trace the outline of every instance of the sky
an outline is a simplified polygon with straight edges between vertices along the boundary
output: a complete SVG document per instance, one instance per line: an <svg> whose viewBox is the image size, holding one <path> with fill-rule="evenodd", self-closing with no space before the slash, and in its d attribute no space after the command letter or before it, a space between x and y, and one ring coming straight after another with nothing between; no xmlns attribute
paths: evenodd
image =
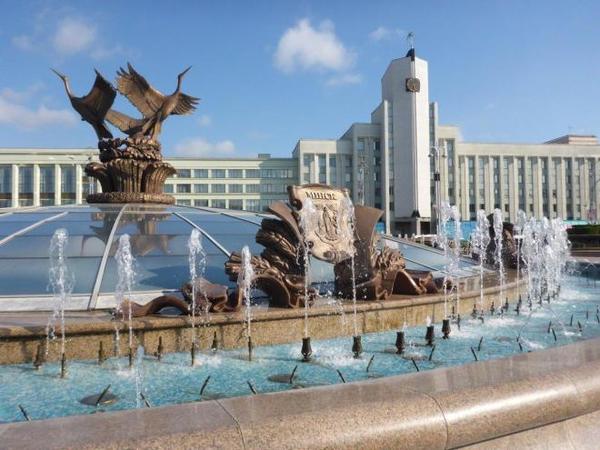
<svg viewBox="0 0 600 450"><path fill-rule="evenodd" d="M177 73L192 65L183 82L183 92L202 99L194 115L171 117L165 122L161 137L164 155L232 157L251 157L261 152L288 158L299 138L338 138L353 122L367 122L380 99L380 80L390 60L407 54L406 33L413 31L417 55L429 62L429 100L439 102L440 124L460 126L464 140L490 142L541 142L569 133L600 134L600 2L596 1L344 1L173 1L169 2L115 1L0 0L0 147L88 148L96 146L95 132L72 111L60 80L50 71L52 67L70 76L74 93L84 95L94 83L94 68L113 81L118 68L130 62L157 89L165 94L175 90ZM134 115L137 111L122 97L115 102L115 109Z"/></svg>

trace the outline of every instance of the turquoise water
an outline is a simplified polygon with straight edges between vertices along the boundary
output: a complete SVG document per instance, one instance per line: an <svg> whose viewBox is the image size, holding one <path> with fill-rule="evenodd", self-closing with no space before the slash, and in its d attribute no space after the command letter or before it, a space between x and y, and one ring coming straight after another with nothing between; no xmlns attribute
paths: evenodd
<svg viewBox="0 0 600 450"><path fill-rule="evenodd" d="M146 399L153 406L199 401L217 397L228 397L252 394L248 381L258 393L272 392L342 382L338 370L347 382L359 381L372 377L396 375L416 371L412 358L421 371L463 364L475 360L471 348L480 360L499 358L523 351L532 351L600 336L600 319L596 314L600 305L599 290L592 281L571 276L563 287L560 297L542 305L535 304L532 311L525 306L518 317L514 311L514 302L509 312L503 316L486 316L485 323L467 318L463 319L460 331L454 323L450 340L441 339L441 326L437 322L435 349L430 360L431 348L424 344L425 325L405 328L407 348L403 357L395 354L395 331L368 334L363 336L363 355L357 360L351 354L352 338L346 337L313 342L314 360L310 363L300 363L300 343L255 348L253 362L248 362L245 350L206 352L197 355L197 364L191 368L189 353L167 354L160 363L152 356L143 357L138 382ZM30 364L0 366L0 421L9 422L24 420L18 405L23 406L32 420L71 415L144 407L144 403L136 396L136 372L127 367L127 358L112 358L100 366L94 361L69 362L67 378L61 380L59 364L46 364L39 370L34 370ZM110 383L112 393L119 398L114 404L95 407L79 403L83 397L99 393ZM272 381L272 375L283 375L286 380L297 365L296 376L291 384ZM351 316L340 317L340 325L351 329ZM207 376L211 377L201 398L200 390ZM520 333L523 350L519 348L517 337ZM550 320L556 335L548 331ZM366 366L374 355L369 371ZM477 350L481 338L481 349Z"/></svg>

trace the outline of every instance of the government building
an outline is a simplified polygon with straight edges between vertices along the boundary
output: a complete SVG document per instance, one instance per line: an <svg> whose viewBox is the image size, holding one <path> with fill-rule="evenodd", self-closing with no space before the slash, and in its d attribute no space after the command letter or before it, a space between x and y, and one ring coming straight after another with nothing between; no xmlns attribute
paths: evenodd
<svg viewBox="0 0 600 450"><path fill-rule="evenodd" d="M371 114L369 122L352 124L338 139L299 139L289 158L276 158L260 153L257 158L230 158L224 159L167 157L178 173L167 181L165 188L181 205L255 211L262 211L273 201L287 199L286 187L291 184L324 183L349 189L355 203L383 209L383 229L390 234L434 232L435 213L443 201L458 205L463 220L474 220L478 209L502 209L506 220L514 221L518 210L524 210L529 216L597 221L600 194L600 145L595 136L568 135L537 144L463 142L459 127L439 124L438 104L430 101L428 91L428 64L411 49L405 57L391 61L381 79L381 98ZM64 149L0 148L0 208L10 208L82 203L88 193L97 192L100 186L82 170L88 162L96 160L98 151L91 149Z"/></svg>

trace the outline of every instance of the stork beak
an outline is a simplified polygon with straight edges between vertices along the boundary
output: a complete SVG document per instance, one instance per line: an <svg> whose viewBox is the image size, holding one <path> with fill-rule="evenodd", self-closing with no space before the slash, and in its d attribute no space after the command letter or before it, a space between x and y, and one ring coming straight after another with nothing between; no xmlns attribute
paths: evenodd
<svg viewBox="0 0 600 450"><path fill-rule="evenodd" d="M50 69L60 78L64 81L67 77L63 74L52 68Z"/></svg>
<svg viewBox="0 0 600 450"><path fill-rule="evenodd" d="M179 77L183 77L192 67L193 66L189 66L189 67L185 69L182 73L179 74Z"/></svg>

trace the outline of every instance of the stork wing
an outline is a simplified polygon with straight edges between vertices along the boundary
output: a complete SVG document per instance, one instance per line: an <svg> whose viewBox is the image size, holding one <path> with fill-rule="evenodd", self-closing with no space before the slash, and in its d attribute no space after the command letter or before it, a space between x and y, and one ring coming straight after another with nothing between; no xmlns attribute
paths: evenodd
<svg viewBox="0 0 600 450"><path fill-rule="evenodd" d="M122 68L117 72L117 88L120 93L127 97L130 102L142 113L145 118L152 117L162 105L164 101L164 95L149 85L145 78L135 71L133 67L128 62L128 72Z"/></svg>
<svg viewBox="0 0 600 450"><path fill-rule="evenodd" d="M134 134L141 131L142 126L146 121L142 119L136 119L126 115L120 112L110 109L106 115L106 120L114 126L121 130L123 132L129 135Z"/></svg>
<svg viewBox="0 0 600 450"><path fill-rule="evenodd" d="M80 99L81 101L92 110L97 113L99 118L103 120L105 115L112 105L116 96L116 91L112 85L96 70L96 78L93 86L88 94Z"/></svg>
<svg viewBox="0 0 600 450"><path fill-rule="evenodd" d="M196 106L201 99L184 94L180 94L176 106L171 114L179 115L183 115L190 114L196 109Z"/></svg>

